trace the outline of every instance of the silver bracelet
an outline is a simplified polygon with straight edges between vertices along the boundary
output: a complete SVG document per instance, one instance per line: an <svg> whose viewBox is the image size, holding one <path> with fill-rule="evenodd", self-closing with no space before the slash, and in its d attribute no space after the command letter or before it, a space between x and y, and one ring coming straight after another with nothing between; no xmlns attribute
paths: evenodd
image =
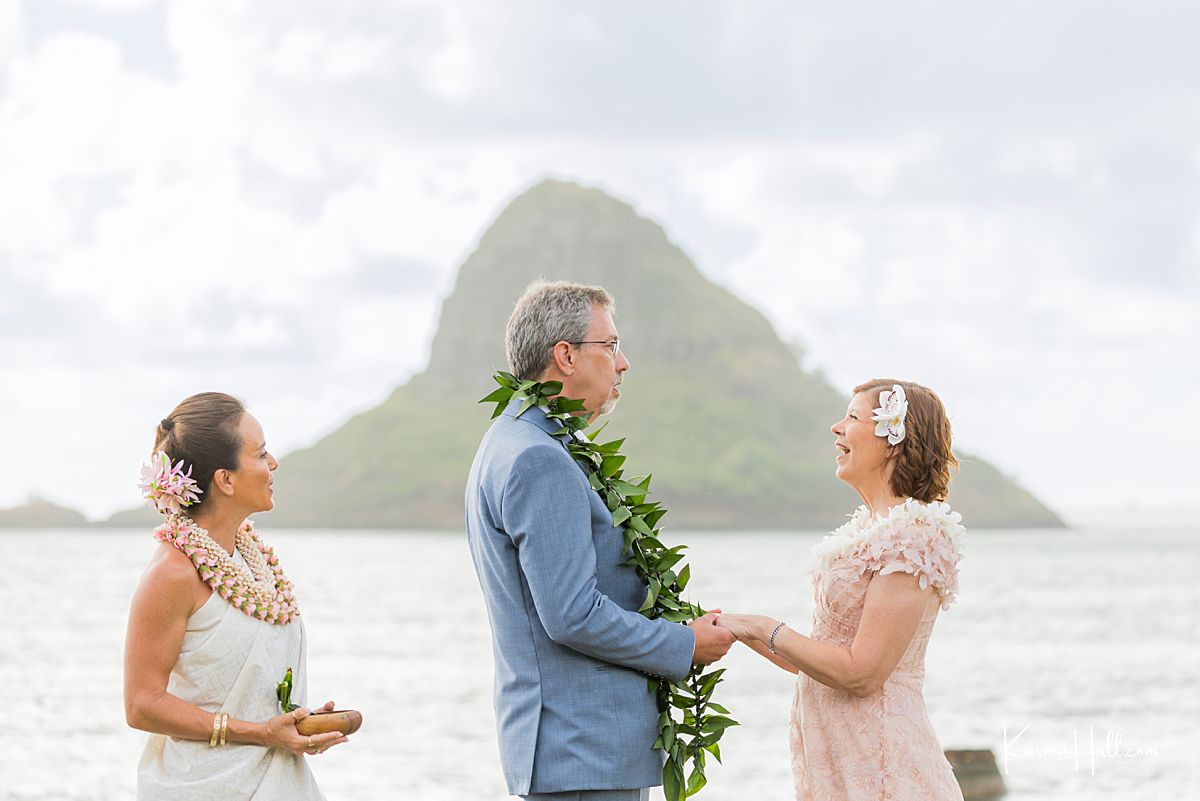
<svg viewBox="0 0 1200 801"><path fill-rule="evenodd" d="M771 633L767 644L769 652L772 654L776 654L775 641L778 633L785 624L782 620L774 628Z"/></svg>

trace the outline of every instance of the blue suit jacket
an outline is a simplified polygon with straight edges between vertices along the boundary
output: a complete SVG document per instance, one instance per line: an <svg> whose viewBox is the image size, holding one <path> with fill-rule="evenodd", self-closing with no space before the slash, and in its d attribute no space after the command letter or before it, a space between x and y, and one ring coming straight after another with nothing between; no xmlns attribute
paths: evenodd
<svg viewBox="0 0 1200 801"><path fill-rule="evenodd" d="M517 419L515 402L493 423L478 449L466 487L466 521L469 544L490 617L495 664L495 704L501 759L510 794L659 786L664 754L651 747L657 735L658 711L645 674L682 678L689 670L695 642L691 629L663 620L649 620L636 611L645 598L646 584L626 565L622 530L612 526L612 516L562 442L549 434L561 426L535 407Z"/></svg>

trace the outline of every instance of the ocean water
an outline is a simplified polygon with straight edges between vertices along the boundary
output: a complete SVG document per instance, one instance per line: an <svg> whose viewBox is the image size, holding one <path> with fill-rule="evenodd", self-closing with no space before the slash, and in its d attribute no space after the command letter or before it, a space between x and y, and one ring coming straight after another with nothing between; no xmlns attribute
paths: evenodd
<svg viewBox="0 0 1200 801"><path fill-rule="evenodd" d="M926 695L930 716L945 748L993 748L1014 801L1170 800L1196 798L1200 784L1200 528L1121 528L1058 531L970 531L957 604L940 618L928 653ZM492 664L487 620L463 536L452 533L297 531L272 530L265 519L261 528L294 579L310 637L310 699L362 710L366 723L350 742L312 760L315 774L330 799L411 799L415 801L505 800L491 710ZM15 801L109 800L133 797L136 764L146 735L125 726L121 698L121 661L128 601L154 544L148 532L91 530L15 531L0 531L4 597L0 604L0 701L10 722L0 739L0 799ZM667 538L691 544L694 599L712 608L772 614L806 632L811 615L808 551L819 532L683 532ZM793 678L737 645L717 696L741 723L721 742L725 764L712 766L703 801L792 798L786 733Z"/></svg>

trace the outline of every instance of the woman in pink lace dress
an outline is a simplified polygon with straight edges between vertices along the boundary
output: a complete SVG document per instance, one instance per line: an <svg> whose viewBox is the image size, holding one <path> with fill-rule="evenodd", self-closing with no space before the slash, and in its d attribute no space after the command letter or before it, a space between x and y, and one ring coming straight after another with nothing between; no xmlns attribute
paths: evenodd
<svg viewBox="0 0 1200 801"><path fill-rule="evenodd" d="M922 693L925 651L939 610L949 608L957 593L957 569L964 530L945 500L951 469L958 464L951 450L950 426L942 403L931 390L910 382L877 379L856 387L845 417L834 425L837 476L856 490L864 502L845 525L814 547L815 610L810 637L766 616L723 614L717 623L781 668L799 674L791 717L791 749L797 799L804 801L961 801L962 795L926 713Z"/></svg>

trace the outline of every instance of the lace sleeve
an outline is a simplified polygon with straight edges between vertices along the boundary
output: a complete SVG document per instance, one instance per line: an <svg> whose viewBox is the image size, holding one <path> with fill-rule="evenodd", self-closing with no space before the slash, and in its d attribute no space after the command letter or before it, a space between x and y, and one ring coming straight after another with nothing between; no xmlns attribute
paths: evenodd
<svg viewBox="0 0 1200 801"><path fill-rule="evenodd" d="M884 575L896 572L905 572L916 576L922 589L932 585L940 597L942 610L948 609L957 596L958 586L958 565L961 555L956 531L936 521L922 520L903 520L884 528L867 546L862 554L866 569Z"/></svg>

